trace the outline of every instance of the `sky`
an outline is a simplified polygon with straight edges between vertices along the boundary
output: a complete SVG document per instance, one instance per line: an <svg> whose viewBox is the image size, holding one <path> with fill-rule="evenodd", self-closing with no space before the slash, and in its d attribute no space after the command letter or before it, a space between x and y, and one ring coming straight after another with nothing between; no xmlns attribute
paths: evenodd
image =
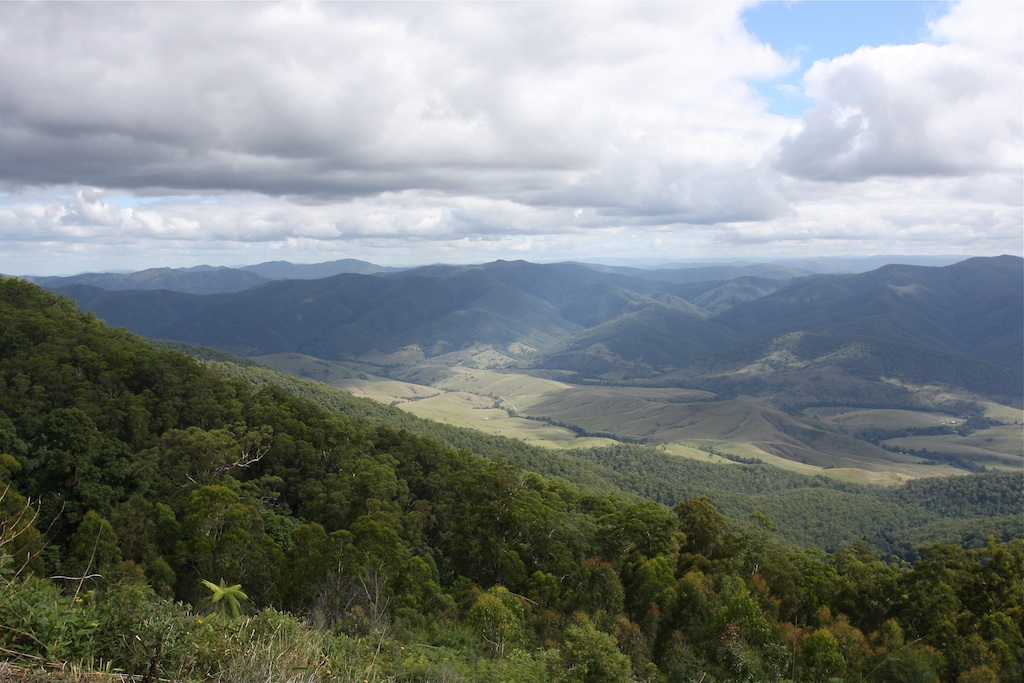
<svg viewBox="0 0 1024 683"><path fill-rule="evenodd" d="M537 262L592 259L761 260L834 255L1024 255L1024 6L1017 2L724 2L213 3L1 2L0 12L0 272L20 276L204 265L236 266L277 260L308 264L350 257L395 266L522 259Z"/></svg>

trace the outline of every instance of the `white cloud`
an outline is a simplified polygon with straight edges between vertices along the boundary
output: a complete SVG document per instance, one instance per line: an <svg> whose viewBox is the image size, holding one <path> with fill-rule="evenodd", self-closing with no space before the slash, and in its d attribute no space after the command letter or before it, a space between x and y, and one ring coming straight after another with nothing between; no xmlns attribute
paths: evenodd
<svg viewBox="0 0 1024 683"><path fill-rule="evenodd" d="M1022 253L1024 245L1020 199L1024 194L1024 183L994 174L969 179L941 177L908 179L895 184L886 178L877 178L850 185L793 180L789 192L801 197L799 209L782 218L753 225L722 226L715 238L720 249L738 249L747 253L790 255L798 253L837 255L848 254L977 254ZM1017 197L1012 201L993 200L992 194Z"/></svg>
<svg viewBox="0 0 1024 683"><path fill-rule="evenodd" d="M928 176L961 175L994 171L1020 171L1024 155L1022 114L1024 110L1024 29L1019 4L979 3L960 4L931 27L934 38L949 42L860 48L852 54L815 63L803 77L806 91L818 104L805 114L801 127L780 144L776 162L781 170L799 177L824 180L859 180L876 176Z"/></svg>
<svg viewBox="0 0 1024 683"><path fill-rule="evenodd" d="M888 244L933 250L1021 251L1022 108L1020 11L1005 14L993 3L957 5L932 25L928 44L868 48L812 66L802 82L818 104L799 122L770 114L750 80L779 78L795 66L743 30L742 3L0 3L0 188L0 270L40 273L48 257L26 258L35 243L56 255L50 272L116 267L210 263L249 263L278 258L300 261L354 256L383 263L486 260L513 253L551 259L661 251L665 256L758 255L773 251L877 252Z"/></svg>
<svg viewBox="0 0 1024 683"><path fill-rule="evenodd" d="M357 3L216 4L45 4L4 4L0 11L11 30L2 46L5 65L0 103L0 140L10 152L0 164L0 175L12 183L79 183L136 190L243 191L331 200L413 189L507 196L522 188L565 183L574 173L593 172L609 146L639 150L651 159L748 159L772 140L771 125L721 126L753 104L737 79L776 73L787 65L741 30L735 5L602 6L522 4L373 5Z"/></svg>

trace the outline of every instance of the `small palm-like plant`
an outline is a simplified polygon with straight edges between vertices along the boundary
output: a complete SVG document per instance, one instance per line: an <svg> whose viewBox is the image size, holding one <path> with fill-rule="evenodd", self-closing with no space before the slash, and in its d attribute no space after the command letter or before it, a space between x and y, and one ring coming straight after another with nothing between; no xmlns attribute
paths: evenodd
<svg viewBox="0 0 1024 683"><path fill-rule="evenodd" d="M210 601L214 608L214 620L224 622L238 618L241 614L241 602L249 599L239 584L227 586L222 577L219 585L207 580L202 580L203 585L211 591Z"/></svg>

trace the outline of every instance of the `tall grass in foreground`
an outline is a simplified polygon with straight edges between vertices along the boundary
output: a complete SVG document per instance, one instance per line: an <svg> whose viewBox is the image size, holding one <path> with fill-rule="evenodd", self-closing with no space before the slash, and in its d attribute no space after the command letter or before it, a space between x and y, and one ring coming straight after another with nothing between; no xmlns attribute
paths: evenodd
<svg viewBox="0 0 1024 683"><path fill-rule="evenodd" d="M62 590L55 582L30 576L12 576L9 570L0 581L0 680L16 683L168 683L216 682L221 683L379 683L405 681L440 683L576 680L562 677L559 670L567 670L557 650L526 651L513 649L499 657L487 656L472 632L451 620L431 624L430 633L403 632L398 638L383 622L350 635L338 629L309 626L293 615L270 610L228 621L197 613L188 606L157 595L145 584L124 582L82 592L77 597ZM10 568L10 556L0 558L4 567Z"/></svg>

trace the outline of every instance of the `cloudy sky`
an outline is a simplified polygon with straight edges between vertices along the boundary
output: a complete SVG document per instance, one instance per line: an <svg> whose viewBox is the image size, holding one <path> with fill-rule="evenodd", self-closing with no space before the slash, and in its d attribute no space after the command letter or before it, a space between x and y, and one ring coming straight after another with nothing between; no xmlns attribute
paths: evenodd
<svg viewBox="0 0 1024 683"><path fill-rule="evenodd" d="M352 257L387 265L599 258L774 258L815 255L1024 253L1024 11L1019 3L782 2L550 3L2 3L0 11L0 273L41 275L162 266L239 265L281 259L303 264Z"/></svg>

